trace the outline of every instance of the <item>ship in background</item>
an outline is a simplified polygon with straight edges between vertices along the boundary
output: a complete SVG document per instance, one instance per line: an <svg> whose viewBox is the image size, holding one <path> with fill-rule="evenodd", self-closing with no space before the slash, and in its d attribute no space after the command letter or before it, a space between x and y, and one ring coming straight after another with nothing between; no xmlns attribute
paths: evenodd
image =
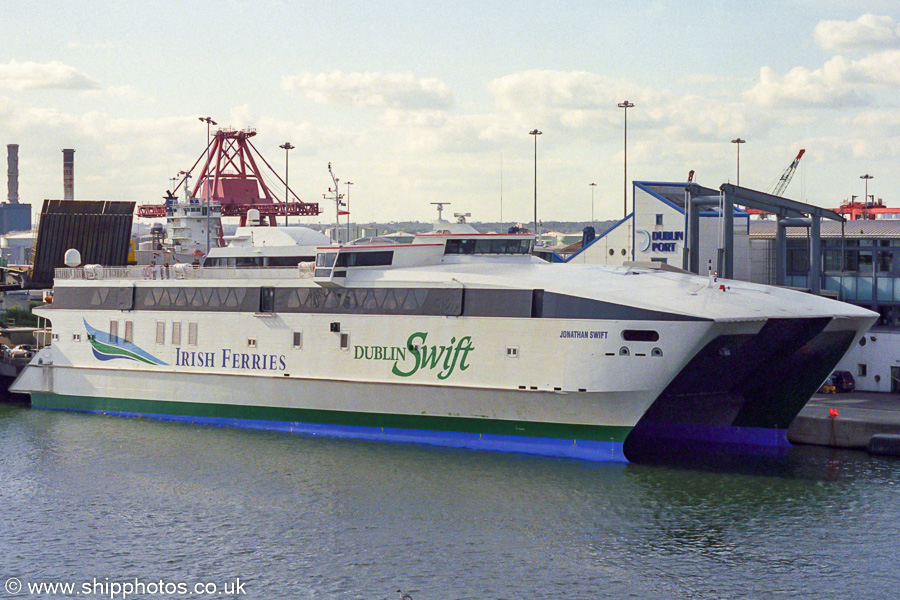
<svg viewBox="0 0 900 600"><path fill-rule="evenodd" d="M137 207L137 217L149 219L165 219L165 226L158 222L151 231L149 243L138 249L138 263L168 261L172 264L197 261L212 249L225 246L226 242L221 217L238 217L240 227L246 226L248 211L253 210L258 217L274 227L280 216L286 225L288 217L315 216L320 213L318 203L303 202L266 160L250 140L258 133L252 128L240 129L223 128L214 132L207 146L189 170L178 173L175 186L167 191L162 204L144 204ZM269 173L284 186L284 198L279 200L277 195L266 183L264 173ZM198 174L193 174L199 165Z"/></svg>

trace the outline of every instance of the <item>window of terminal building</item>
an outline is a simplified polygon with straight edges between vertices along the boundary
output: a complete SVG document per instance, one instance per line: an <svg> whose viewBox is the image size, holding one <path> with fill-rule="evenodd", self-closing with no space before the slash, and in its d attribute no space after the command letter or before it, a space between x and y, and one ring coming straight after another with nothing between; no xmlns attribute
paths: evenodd
<svg viewBox="0 0 900 600"><path fill-rule="evenodd" d="M871 271L873 263L873 254L872 250L860 250L858 254L858 265L857 270L862 271Z"/></svg>
<svg viewBox="0 0 900 600"><path fill-rule="evenodd" d="M809 253L807 248L788 248L788 270L794 272L804 272L809 270Z"/></svg>
<svg viewBox="0 0 900 600"><path fill-rule="evenodd" d="M659 226L663 226L663 214L656 214L656 225Z"/></svg>
<svg viewBox="0 0 900 600"><path fill-rule="evenodd" d="M857 376L862 377L866 377L867 375L867 365L865 364L858 364L857 372Z"/></svg>

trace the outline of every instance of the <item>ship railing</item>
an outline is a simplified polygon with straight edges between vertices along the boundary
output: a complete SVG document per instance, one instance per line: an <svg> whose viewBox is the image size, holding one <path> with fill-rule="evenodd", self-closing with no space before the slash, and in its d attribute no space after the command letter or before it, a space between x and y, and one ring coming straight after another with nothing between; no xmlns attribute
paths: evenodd
<svg viewBox="0 0 900 600"><path fill-rule="evenodd" d="M281 279L305 279L312 278L314 270L313 263L302 263L297 267L201 267L188 264L178 264L167 267L163 265L140 265L121 267L102 267L98 265L87 265L77 268L56 268L54 277L59 280L116 280L127 281L150 280L209 280L254 279L264 280Z"/></svg>

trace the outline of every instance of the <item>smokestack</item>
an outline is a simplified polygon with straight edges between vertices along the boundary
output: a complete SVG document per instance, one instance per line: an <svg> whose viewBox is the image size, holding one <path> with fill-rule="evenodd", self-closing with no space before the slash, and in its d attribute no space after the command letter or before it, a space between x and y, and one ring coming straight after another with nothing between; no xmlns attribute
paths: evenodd
<svg viewBox="0 0 900 600"><path fill-rule="evenodd" d="M64 192L64 200L74 200L74 149L63 149Z"/></svg>
<svg viewBox="0 0 900 600"><path fill-rule="evenodd" d="M19 199L18 190L18 144L8 144L8 202L11 204L18 204Z"/></svg>

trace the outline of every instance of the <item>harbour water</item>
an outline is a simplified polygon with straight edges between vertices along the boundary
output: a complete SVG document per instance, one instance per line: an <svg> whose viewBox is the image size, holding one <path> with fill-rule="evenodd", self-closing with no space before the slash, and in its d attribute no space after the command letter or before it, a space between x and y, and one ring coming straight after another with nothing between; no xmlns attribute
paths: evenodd
<svg viewBox="0 0 900 600"><path fill-rule="evenodd" d="M585 598L894 598L899 587L900 460L814 447L796 447L784 459L731 462L727 467L622 465L293 435L40 410L0 404L0 505L5 512L0 527L0 598L282 598L400 600L400 589L415 600ZM35 593L35 584L75 584L77 592ZM154 594L155 583L186 586Z"/></svg>

